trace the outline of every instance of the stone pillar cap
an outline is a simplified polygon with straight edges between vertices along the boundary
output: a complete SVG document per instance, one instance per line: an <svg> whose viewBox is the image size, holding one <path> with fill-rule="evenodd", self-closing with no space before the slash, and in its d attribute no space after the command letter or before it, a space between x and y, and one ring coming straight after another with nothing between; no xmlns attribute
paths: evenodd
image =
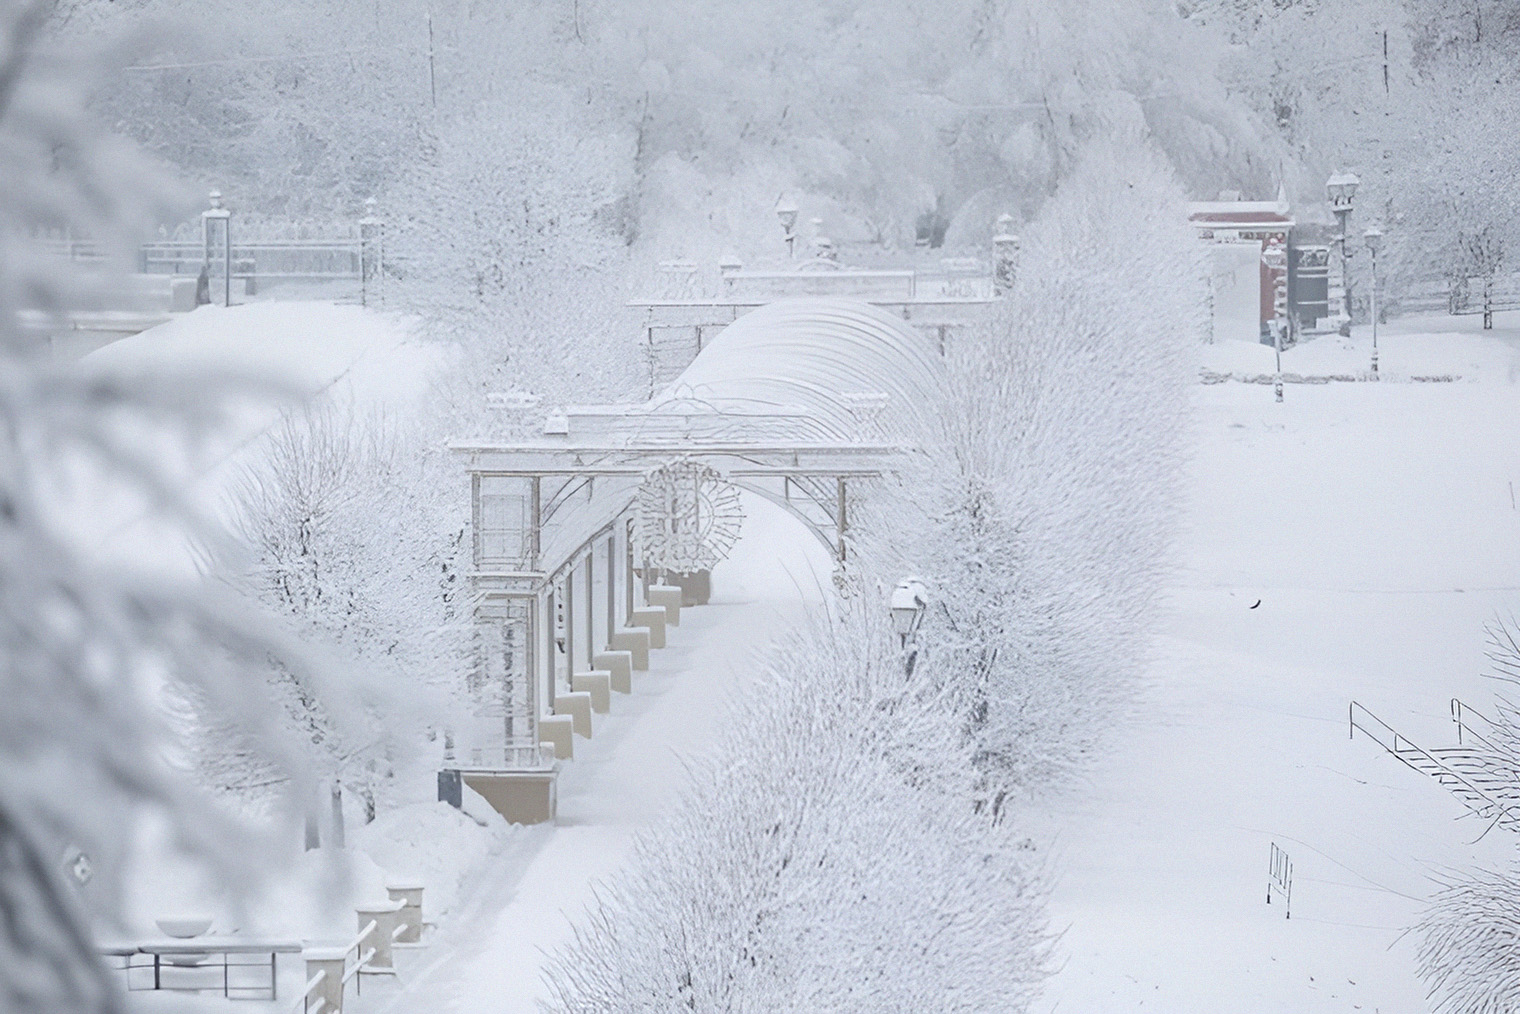
<svg viewBox="0 0 1520 1014"><path fill-rule="evenodd" d="M349 950L342 946L324 945L309 945L302 948L302 959L316 961L344 961Z"/></svg>
<svg viewBox="0 0 1520 1014"><path fill-rule="evenodd" d="M372 913L377 914L394 912L404 907L404 902L396 899L375 900L365 904L359 904L354 907L357 913Z"/></svg>
<svg viewBox="0 0 1520 1014"><path fill-rule="evenodd" d="M421 881L413 880L396 879L387 881L386 886L387 890L409 891L414 890L421 890L426 887Z"/></svg>

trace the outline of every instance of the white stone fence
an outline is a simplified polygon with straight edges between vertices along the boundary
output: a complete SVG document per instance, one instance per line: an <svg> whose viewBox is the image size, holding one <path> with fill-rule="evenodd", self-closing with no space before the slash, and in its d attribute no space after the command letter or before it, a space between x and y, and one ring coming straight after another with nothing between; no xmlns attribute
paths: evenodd
<svg viewBox="0 0 1520 1014"><path fill-rule="evenodd" d="M387 885L388 899L356 907L357 935L344 946L307 946L302 951L306 976L305 989L291 1009L291 1014L342 1014L349 984L353 984L354 995L361 995L363 977L367 975L396 975L395 952L398 947L421 946L423 924L422 911L423 885L413 882L393 882Z"/></svg>

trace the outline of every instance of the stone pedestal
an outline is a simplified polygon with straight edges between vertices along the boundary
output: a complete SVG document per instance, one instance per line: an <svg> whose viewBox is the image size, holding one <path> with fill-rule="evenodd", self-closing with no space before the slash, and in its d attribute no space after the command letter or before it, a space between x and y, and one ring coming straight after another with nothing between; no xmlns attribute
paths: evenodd
<svg viewBox="0 0 1520 1014"><path fill-rule="evenodd" d="M649 645L652 650L665 647L666 612L664 608L659 606L647 606L634 609L628 625L634 628L646 628L649 632Z"/></svg>
<svg viewBox="0 0 1520 1014"><path fill-rule="evenodd" d="M552 747L555 759L564 760L573 759L573 717L569 715L540 716L538 726L538 735L540 743Z"/></svg>
<svg viewBox="0 0 1520 1014"><path fill-rule="evenodd" d="M572 727L575 734L588 738L592 735L592 717L591 695L586 692L557 693L555 700L555 715L570 716L573 720Z"/></svg>
<svg viewBox="0 0 1520 1014"><path fill-rule="evenodd" d="M376 929L360 944L360 954L367 950L374 949L368 968L378 972L394 972L394 965L392 945L399 926L403 904L399 901L390 900L367 905L356 906L357 925L355 931L361 931L373 920Z"/></svg>
<svg viewBox="0 0 1520 1014"><path fill-rule="evenodd" d="M466 770L461 773L464 783L479 794L508 822L529 825L553 821L557 811L557 768L548 768L541 770L506 771Z"/></svg>
<svg viewBox="0 0 1520 1014"><path fill-rule="evenodd" d="M665 611L666 623L670 626L679 626L680 620L680 615L684 594L680 587L665 585L650 585L646 593L646 599L651 606L662 607Z"/></svg>
<svg viewBox="0 0 1520 1014"><path fill-rule="evenodd" d="M305 947L302 952L306 970L305 982L310 982L319 972L323 974L322 980L307 997L306 1008L314 1007L319 1000L326 1002L322 1009L325 1014L342 1014L344 988L343 979L346 950L340 947Z"/></svg>
<svg viewBox="0 0 1520 1014"><path fill-rule="evenodd" d="M641 671L648 670L650 645L649 632L646 628L631 628L625 627L613 633L609 644L614 650L625 651L631 653L632 669Z"/></svg>
<svg viewBox="0 0 1520 1014"><path fill-rule="evenodd" d="M612 690L624 694L631 694L631 673L633 666L632 652L610 650L609 651L596 653L593 658L593 663L596 669L606 671L610 674L610 685Z"/></svg>
<svg viewBox="0 0 1520 1014"><path fill-rule="evenodd" d="M595 712L604 714L610 712L611 688L611 672L604 670L592 670L576 674L572 678L572 690L579 692L586 692L590 694L592 707Z"/></svg>

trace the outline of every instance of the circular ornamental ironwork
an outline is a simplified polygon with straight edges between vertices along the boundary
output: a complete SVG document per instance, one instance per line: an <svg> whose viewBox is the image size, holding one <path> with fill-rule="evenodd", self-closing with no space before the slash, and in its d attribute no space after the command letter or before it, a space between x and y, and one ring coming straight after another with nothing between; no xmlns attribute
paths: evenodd
<svg viewBox="0 0 1520 1014"><path fill-rule="evenodd" d="M679 460L646 474L638 493L640 533L645 561L649 566L678 573L691 573L708 570L726 557L738 539L744 516L737 489L714 469L697 461Z"/></svg>

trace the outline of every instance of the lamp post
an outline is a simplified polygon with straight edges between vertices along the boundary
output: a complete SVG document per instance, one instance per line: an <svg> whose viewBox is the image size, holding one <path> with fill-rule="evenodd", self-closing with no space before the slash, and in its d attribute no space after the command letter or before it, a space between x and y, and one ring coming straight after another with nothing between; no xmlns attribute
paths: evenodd
<svg viewBox="0 0 1520 1014"><path fill-rule="evenodd" d="M1374 379L1378 379L1378 317L1377 294L1377 256L1383 242L1383 232L1374 225L1365 231L1363 238L1370 255L1370 287L1370 310L1372 333L1371 369Z"/></svg>
<svg viewBox="0 0 1520 1014"><path fill-rule="evenodd" d="M799 210L795 202L788 195L783 195L776 206L775 211L783 229L789 260L793 259L796 235L795 226Z"/></svg>
<svg viewBox="0 0 1520 1014"><path fill-rule="evenodd" d="M209 195L210 208L202 213L203 227L203 248L204 258L203 271L209 276L214 261L220 257L223 269L224 306L230 306L231 280L232 263L231 258L230 210L223 206L223 194L218 190L212 190Z"/></svg>
<svg viewBox="0 0 1520 1014"><path fill-rule="evenodd" d="M383 223L377 214L377 199L372 196L364 200L365 216L359 220L360 246L360 264L361 306L367 306L370 284L373 279L375 293L382 307L384 305L383 282Z"/></svg>
<svg viewBox="0 0 1520 1014"><path fill-rule="evenodd" d="M1011 290L1017 275L1020 243L1019 238L1013 231L1014 219L1011 214L1003 213L997 218L995 234L992 241L994 254L994 287L997 294L1002 295Z"/></svg>
<svg viewBox="0 0 1520 1014"><path fill-rule="evenodd" d="M894 631L900 639L900 646L906 654L906 670L910 676L916 663L917 647L912 645L927 609L928 591L924 583L916 577L906 577L895 586L890 598L890 615Z"/></svg>
<svg viewBox="0 0 1520 1014"><path fill-rule="evenodd" d="M1282 337L1285 321L1285 292L1280 291L1285 287L1287 255L1281 245L1272 242L1262 252L1262 262L1269 272L1273 283L1274 315L1269 325L1273 336L1276 364L1274 387L1276 402L1281 403L1283 399L1283 385L1281 365Z"/></svg>
<svg viewBox="0 0 1520 1014"><path fill-rule="evenodd" d="M1342 260L1343 306L1346 318L1341 334L1349 337L1352 309L1352 286L1349 265L1354 253L1348 245L1348 221L1353 208L1355 194L1360 182L1355 174L1347 172L1337 172L1328 179L1326 185L1329 204L1337 219L1339 235L1333 241L1339 245Z"/></svg>

